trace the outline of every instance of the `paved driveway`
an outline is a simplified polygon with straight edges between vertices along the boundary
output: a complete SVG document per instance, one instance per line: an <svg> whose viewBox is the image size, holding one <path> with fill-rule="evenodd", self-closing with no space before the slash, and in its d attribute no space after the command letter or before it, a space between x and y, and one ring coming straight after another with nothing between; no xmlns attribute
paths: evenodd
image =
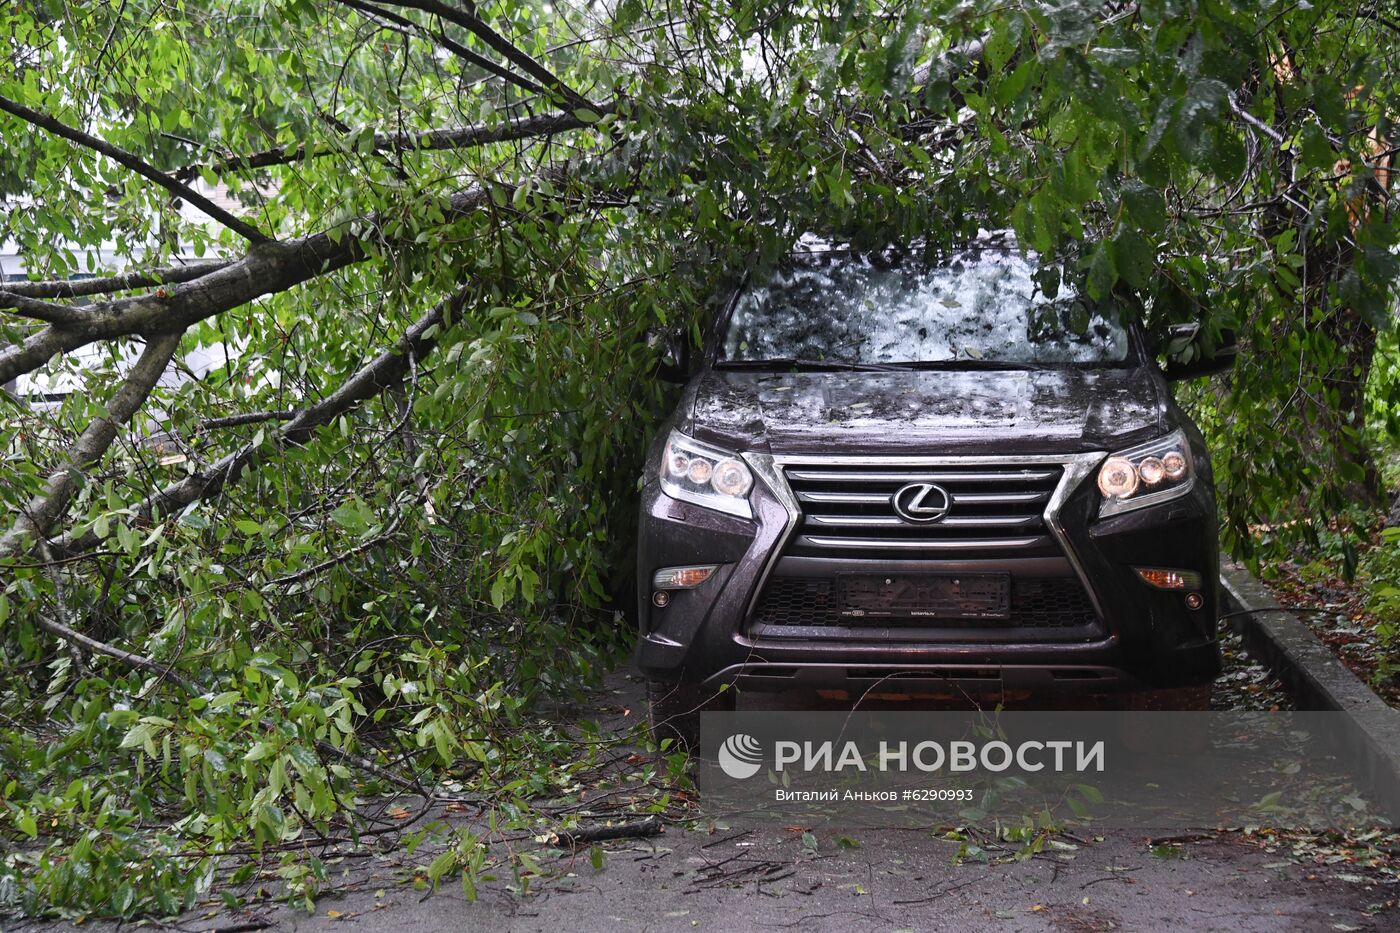
<svg viewBox="0 0 1400 933"><path fill-rule="evenodd" d="M423 870L433 851L429 845L410 856L402 846L365 847L326 860L330 879L312 912L269 901L233 912L209 905L160 928L238 933L256 930L493 931L746 930L1146 930L1335 931L1397 929L1395 863L1380 867L1350 864L1343 851L1316 840L1224 833L1152 839L1144 833L1087 838L1059 836L1048 850L1018 862L982 838L990 863L954 860L961 843L924 830L853 831L834 824L795 826L764 825L749 831L672 822L660 836L602 843L602 868L595 868L590 853L546 857L529 893L522 895L507 872L482 884L477 902L467 903L456 880L445 880L437 894L423 888ZM644 713L640 683L620 671L582 714L620 733ZM459 808L439 807L423 821L465 822ZM59 929L61 925L13 924L16 930ZM116 929L114 925L87 923L81 929Z"/></svg>

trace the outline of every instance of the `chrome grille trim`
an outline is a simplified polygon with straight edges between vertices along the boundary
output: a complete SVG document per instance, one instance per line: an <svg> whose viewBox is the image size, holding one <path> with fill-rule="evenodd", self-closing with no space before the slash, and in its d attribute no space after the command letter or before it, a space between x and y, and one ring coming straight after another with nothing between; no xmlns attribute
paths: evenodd
<svg viewBox="0 0 1400 933"><path fill-rule="evenodd" d="M843 493L821 492L804 492L798 494L797 498L800 502L813 503L870 504L877 504L888 500L888 496L877 493Z"/></svg>
<svg viewBox="0 0 1400 933"><path fill-rule="evenodd" d="M1026 504L1047 501L1052 493L1048 491L1037 491L1020 493L950 493L953 505L964 504ZM803 503L826 504L879 504L888 501L889 496L883 493L833 492L804 491L797 493L797 500Z"/></svg>
<svg viewBox="0 0 1400 933"><path fill-rule="evenodd" d="M912 539L836 537L801 535L795 541L815 547L879 550L952 551L956 550L977 551L1014 549L1049 544L1051 539L1046 535L1000 538Z"/></svg>
<svg viewBox="0 0 1400 933"><path fill-rule="evenodd" d="M792 480L818 482L900 482L904 483L927 482L937 483L952 482L1033 482L1054 478L1056 471L991 471L957 472L938 471L932 472L854 472L795 469L786 471Z"/></svg>
<svg viewBox="0 0 1400 933"><path fill-rule="evenodd" d="M1106 451L1076 454L940 457L780 456L750 452L741 455L788 513L786 524L758 577L747 608L746 618L751 616L772 572L802 525L804 517L802 503L789 485L783 470L788 467L807 468L799 471L809 473L824 466L869 467L878 475L881 469L911 467L935 472L941 469L956 473L959 467L1054 467L1060 470L1059 480L1046 503L1042 516L1046 531L1059 547L1087 592L1096 612L1102 617L1103 609L1095 587L1091 583L1079 555L1065 533L1059 514L1066 500L1093 472L1107 456ZM1046 492L1038 491L1033 493L1014 493L1026 502L1044 500ZM1007 471L1022 479L1026 473L1054 475L1054 471L1024 469ZM842 493L875 497L853 500L868 504L888 498L878 494ZM983 498L979 504L994 504L991 498Z"/></svg>
<svg viewBox="0 0 1400 933"><path fill-rule="evenodd" d="M923 465L875 470L861 465L812 467L805 463L778 466L796 495L802 511L803 534L791 541L789 551L799 556L855 556L878 550L890 555L966 551L985 555L994 552L1053 547L1045 526L1041 505L1051 497L1064 466L1055 462L1052 468L1008 468L1003 464L945 469ZM936 522L924 523L905 521L893 507L893 497L905 484L940 481L952 511Z"/></svg>
<svg viewBox="0 0 1400 933"><path fill-rule="evenodd" d="M858 516L818 515L804 514L804 521L806 525L844 527L909 527L897 516ZM949 516L937 524L944 527L1012 527L1042 520L1042 515L955 516ZM889 496L884 496L880 501L888 501Z"/></svg>
<svg viewBox="0 0 1400 933"><path fill-rule="evenodd" d="M1047 501L1052 493L1040 491L1021 493L956 493L951 496L953 505L964 504L1021 504Z"/></svg>

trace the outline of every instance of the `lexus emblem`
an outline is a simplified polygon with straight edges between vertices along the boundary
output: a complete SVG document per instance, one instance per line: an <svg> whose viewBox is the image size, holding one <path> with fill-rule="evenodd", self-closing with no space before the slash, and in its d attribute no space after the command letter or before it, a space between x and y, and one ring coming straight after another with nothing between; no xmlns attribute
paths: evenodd
<svg viewBox="0 0 1400 933"><path fill-rule="evenodd" d="M912 483L902 487L891 496L891 504L897 515L906 522L917 524L927 524L941 521L947 514L951 506L951 497L943 487L930 483Z"/></svg>

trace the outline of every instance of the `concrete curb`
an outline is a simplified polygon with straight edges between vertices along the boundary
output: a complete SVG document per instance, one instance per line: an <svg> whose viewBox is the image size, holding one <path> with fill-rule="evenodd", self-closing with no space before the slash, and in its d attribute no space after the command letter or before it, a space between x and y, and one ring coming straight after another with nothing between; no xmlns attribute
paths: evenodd
<svg viewBox="0 0 1400 933"><path fill-rule="evenodd" d="M1223 564L1220 578L1226 595L1227 623L1241 635L1248 651L1267 666L1284 684L1301 708L1345 712L1343 742L1366 763L1365 778L1373 795L1386 804L1393 818L1400 818L1400 710L1391 707L1335 657L1331 650L1297 617L1282 607L1265 586L1239 565Z"/></svg>

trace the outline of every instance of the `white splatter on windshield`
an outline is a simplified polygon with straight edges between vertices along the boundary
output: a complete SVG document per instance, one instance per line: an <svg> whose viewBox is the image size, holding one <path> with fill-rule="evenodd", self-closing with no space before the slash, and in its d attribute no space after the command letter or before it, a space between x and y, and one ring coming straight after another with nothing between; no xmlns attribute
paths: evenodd
<svg viewBox="0 0 1400 933"><path fill-rule="evenodd" d="M737 300L724 341L724 360L737 362L779 359L858 364L906 363L953 364L963 361L1033 365L1117 363L1128 357L1128 334L1119 321L1101 315L1064 283L1052 301L1037 286L1035 256L1024 256L1011 247L980 242L930 262L913 254L897 252L863 254L841 249L797 251L766 280L749 286Z"/></svg>

